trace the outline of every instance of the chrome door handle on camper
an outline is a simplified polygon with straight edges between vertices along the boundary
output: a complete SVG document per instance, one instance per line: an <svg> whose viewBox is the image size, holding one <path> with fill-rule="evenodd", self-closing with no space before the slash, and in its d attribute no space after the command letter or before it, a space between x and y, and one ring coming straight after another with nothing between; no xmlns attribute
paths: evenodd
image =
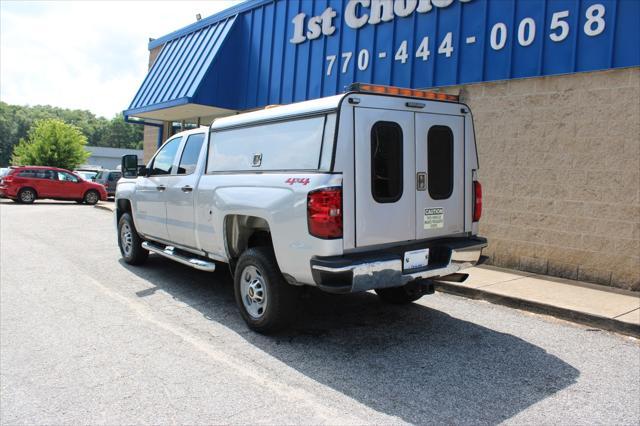
<svg viewBox="0 0 640 426"><path fill-rule="evenodd" d="M193 188L191 186L187 185L181 188L182 191L186 193L192 192Z"/></svg>

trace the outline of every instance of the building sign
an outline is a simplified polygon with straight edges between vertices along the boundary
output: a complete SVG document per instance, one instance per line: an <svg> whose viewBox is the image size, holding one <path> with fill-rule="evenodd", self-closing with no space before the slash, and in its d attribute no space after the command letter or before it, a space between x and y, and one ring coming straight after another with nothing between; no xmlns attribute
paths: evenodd
<svg viewBox="0 0 640 426"><path fill-rule="evenodd" d="M429 13L434 7L445 8L451 5L455 0L350 0L345 7L344 20L345 24L351 28L358 29L367 24L373 25L393 20L395 16L402 17L407 17L414 13ZM319 16L310 17L307 22L306 13L300 13L293 18L294 30L294 35L290 42L296 44L315 39L322 35L327 36L335 33L335 27L332 20L337 16L337 12L331 7L327 7ZM464 4L472 0L457 0Z"/></svg>
<svg viewBox="0 0 640 426"><path fill-rule="evenodd" d="M602 69L620 66L638 65L640 55L638 22L640 15L640 0L357 0L348 0L344 2L332 2L317 13L300 11L289 20L289 43L298 46L311 43L323 43L322 72L325 78L354 77L353 81L367 81L415 87L425 87ZM300 9L304 9L304 3L325 4L325 2L302 2Z"/></svg>

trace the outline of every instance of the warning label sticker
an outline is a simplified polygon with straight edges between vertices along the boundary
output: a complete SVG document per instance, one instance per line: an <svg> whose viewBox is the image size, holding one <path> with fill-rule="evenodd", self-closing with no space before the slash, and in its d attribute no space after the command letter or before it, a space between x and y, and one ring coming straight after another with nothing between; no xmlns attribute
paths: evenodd
<svg viewBox="0 0 640 426"><path fill-rule="evenodd" d="M444 208L426 208L424 214L424 229L440 229L444 227Z"/></svg>

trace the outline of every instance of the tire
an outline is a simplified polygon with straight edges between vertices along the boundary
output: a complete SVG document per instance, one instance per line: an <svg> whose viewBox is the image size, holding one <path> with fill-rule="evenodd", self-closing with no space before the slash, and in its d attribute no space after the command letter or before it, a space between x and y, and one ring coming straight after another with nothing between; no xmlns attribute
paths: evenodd
<svg viewBox="0 0 640 426"><path fill-rule="evenodd" d="M95 190L90 190L85 193L85 194L83 198L84 203L88 204L89 205L94 205L100 200L100 196L98 192Z"/></svg>
<svg viewBox="0 0 640 426"><path fill-rule="evenodd" d="M18 199L20 203L28 204L32 204L35 200L37 197L35 190L31 188L22 188L18 193Z"/></svg>
<svg viewBox="0 0 640 426"><path fill-rule="evenodd" d="M392 304L398 304L398 305L411 303L419 299L424 295L433 293L433 283L422 281L415 281L409 283L404 286L400 287L377 289L375 291L382 301Z"/></svg>
<svg viewBox="0 0 640 426"><path fill-rule="evenodd" d="M298 288L287 283L278 268L273 250L266 247L255 247L247 250L241 255L236 266L234 280L234 288L236 303L244 320L250 329L263 334L268 334L280 330L288 325L294 316L298 292Z"/></svg>
<svg viewBox="0 0 640 426"><path fill-rule="evenodd" d="M142 247L142 243L143 241L138 234L130 214L125 212L121 217L118 223L118 244L123 258L126 263L133 265L141 265L147 260L149 252Z"/></svg>

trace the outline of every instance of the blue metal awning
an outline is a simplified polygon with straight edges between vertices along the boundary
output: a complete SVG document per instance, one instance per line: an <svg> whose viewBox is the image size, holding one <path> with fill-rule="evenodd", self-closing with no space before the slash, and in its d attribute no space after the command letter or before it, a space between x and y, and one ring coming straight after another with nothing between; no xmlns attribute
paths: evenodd
<svg viewBox="0 0 640 426"><path fill-rule="evenodd" d="M147 112L160 110L190 104L198 104L199 93L208 72L212 67L225 41L236 21L235 15L166 42L130 105L128 109L124 112L125 116L143 115Z"/></svg>

